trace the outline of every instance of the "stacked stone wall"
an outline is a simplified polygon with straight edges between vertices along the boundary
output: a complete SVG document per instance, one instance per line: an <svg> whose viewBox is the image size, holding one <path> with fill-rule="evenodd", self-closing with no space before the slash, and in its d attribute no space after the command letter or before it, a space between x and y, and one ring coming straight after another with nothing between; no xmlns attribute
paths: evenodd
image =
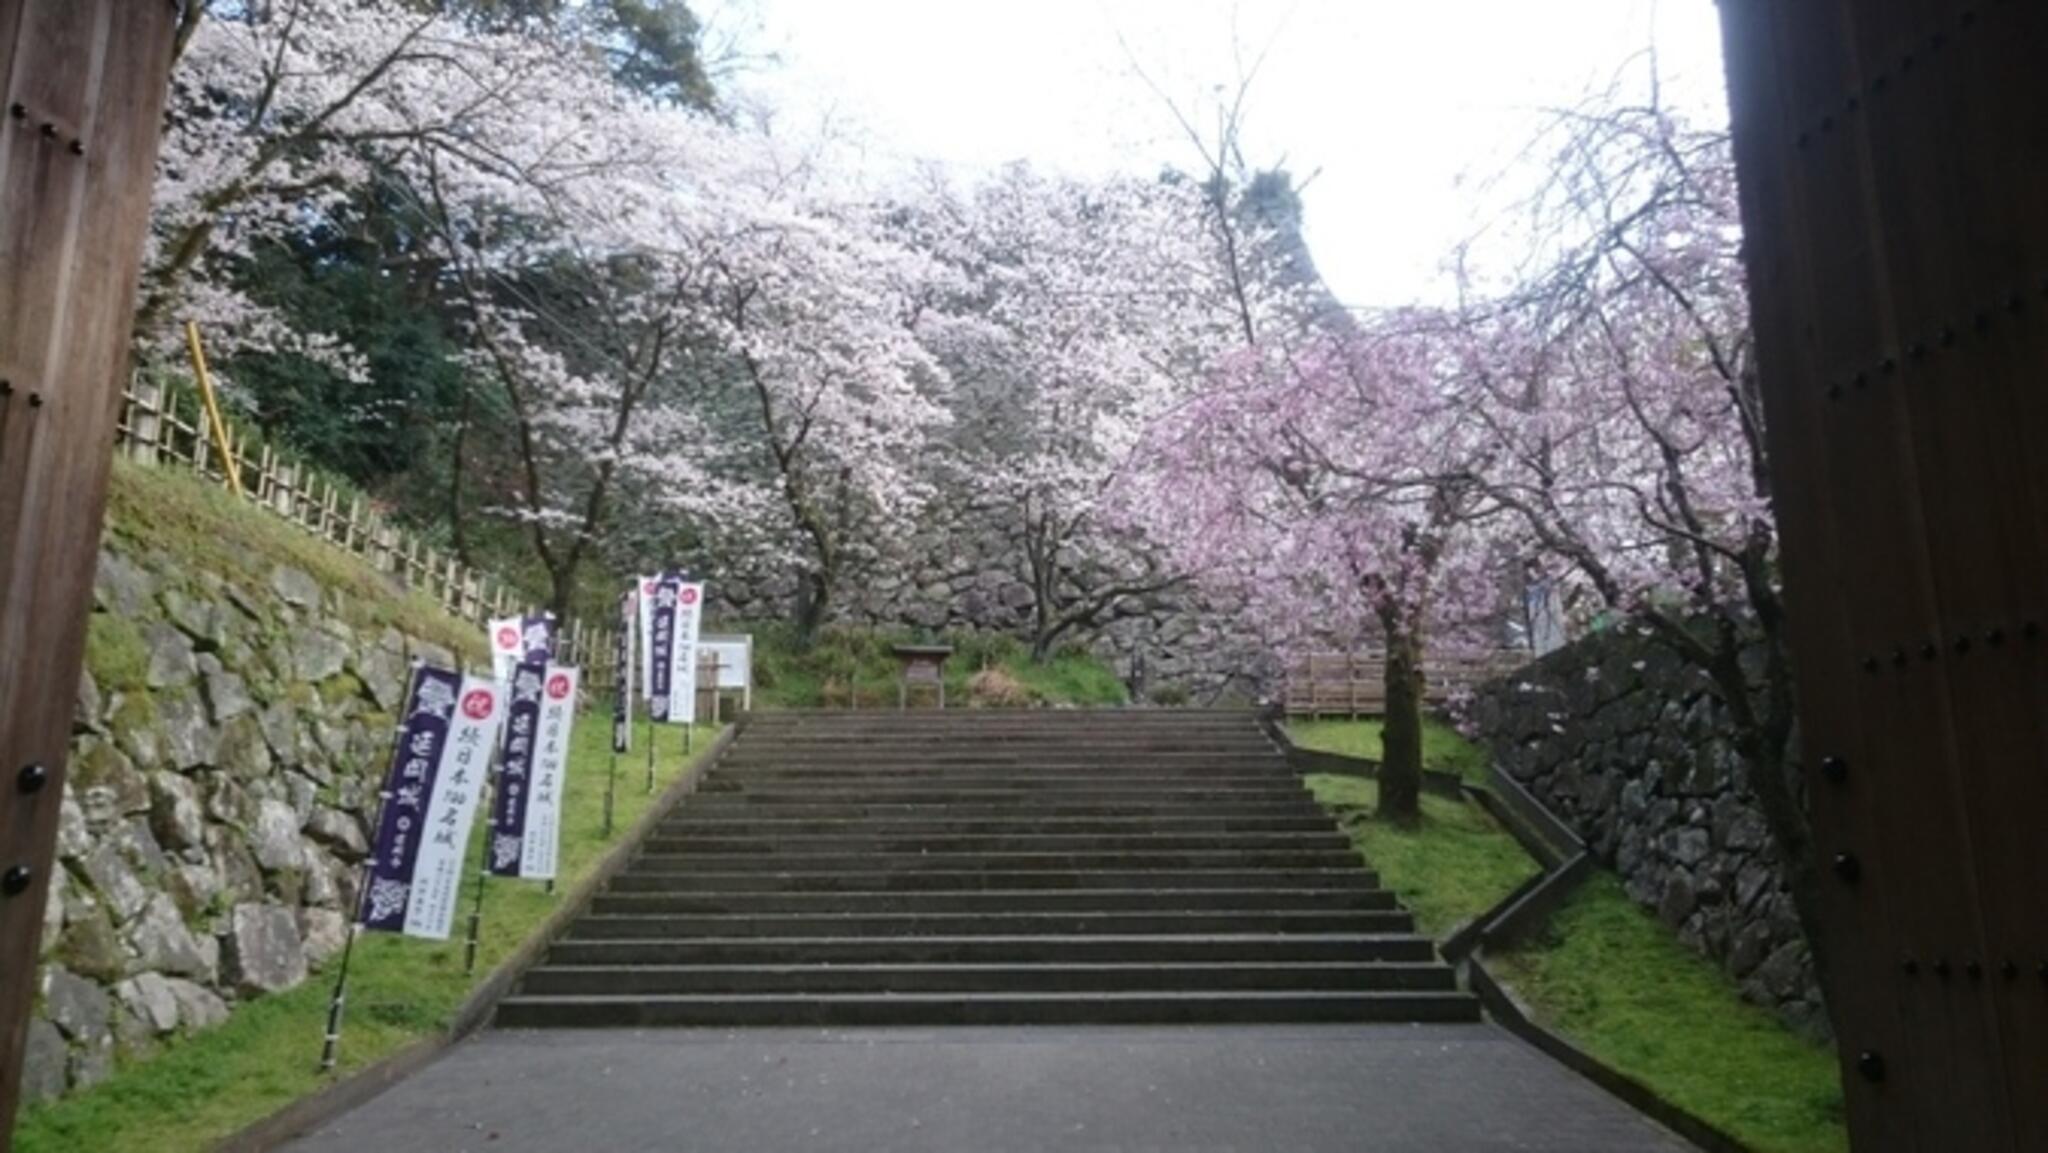
<svg viewBox="0 0 2048 1153"><path fill-rule="evenodd" d="M1668 924L1684 943L1717 962L1738 982L1744 995L1812 1034L1825 1032L1826 1018L1808 950L1765 818L1747 784L1725 707L1699 670L1650 638L1609 631L1584 639L1481 689L1470 704L1470 720L1503 769L1574 827L1596 856L1620 875L1629 895Z"/></svg>
<svg viewBox="0 0 2048 1153"><path fill-rule="evenodd" d="M343 943L392 724L413 657L451 665L458 653L369 620L371 615L294 567L276 567L265 580L227 579L111 535L101 553L57 848L58 866L45 918L38 1008L29 1025L25 1088L32 1099L57 1096L105 1078L119 1053L142 1053L178 1034L216 1026L248 1000L293 988L331 962Z"/></svg>

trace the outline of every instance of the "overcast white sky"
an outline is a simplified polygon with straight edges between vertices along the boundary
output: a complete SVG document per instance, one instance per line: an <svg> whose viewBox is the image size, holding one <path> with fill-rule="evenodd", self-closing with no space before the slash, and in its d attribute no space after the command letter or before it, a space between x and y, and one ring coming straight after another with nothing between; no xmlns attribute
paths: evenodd
<svg viewBox="0 0 2048 1153"><path fill-rule="evenodd" d="M1340 300L1363 306L1441 297L1443 256L1496 211L1506 194L1495 177L1509 167L1541 109L1573 103L1654 41L1667 98L1704 120L1726 121L1714 0L913 0L746 0L756 26L745 42L779 58L740 80L796 122L831 114L858 126L878 173L909 157L933 157L968 172L1023 158L1043 168L1089 173L1117 169L1153 174L1166 164L1194 167L1194 154L1164 106L1135 74L1118 36L1129 43L1143 68L1185 107L1201 106L1218 85L1235 86L1234 44L1249 57L1268 49L1249 101L1246 142L1255 165L1283 161L1307 185L1306 224L1313 255Z"/></svg>

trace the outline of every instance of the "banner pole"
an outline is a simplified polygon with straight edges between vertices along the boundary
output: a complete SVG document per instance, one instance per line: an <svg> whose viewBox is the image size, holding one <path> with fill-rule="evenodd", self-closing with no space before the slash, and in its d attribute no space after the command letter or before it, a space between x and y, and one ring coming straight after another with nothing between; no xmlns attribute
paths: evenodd
<svg viewBox="0 0 2048 1153"><path fill-rule="evenodd" d="M328 1008L319 1068L323 1073L332 1071L336 1065L347 994L347 986L355 943L364 923L369 885L383 810L393 794L388 788L379 788L377 803L371 815L369 848L358 868L358 890L355 915L349 924ZM406 718L410 715L418 686L418 673L424 663L415 657L406 698L393 728L394 765L405 728Z"/></svg>
<svg viewBox="0 0 2048 1153"><path fill-rule="evenodd" d="M647 757L646 768L647 772L646 783L646 792L651 795L655 789L656 759L655 743L658 727L650 713Z"/></svg>
<svg viewBox="0 0 2048 1153"><path fill-rule="evenodd" d="M485 895L490 875L490 837L486 836L482 847L478 869L478 884L469 919L465 947L464 972L468 974L474 973L479 944L479 933ZM495 790L486 793L486 801Z"/></svg>
<svg viewBox="0 0 2048 1153"><path fill-rule="evenodd" d="M604 798L603 813L603 829L604 835L608 840L614 831L614 810L619 761L619 755L615 743L610 758L607 786Z"/></svg>

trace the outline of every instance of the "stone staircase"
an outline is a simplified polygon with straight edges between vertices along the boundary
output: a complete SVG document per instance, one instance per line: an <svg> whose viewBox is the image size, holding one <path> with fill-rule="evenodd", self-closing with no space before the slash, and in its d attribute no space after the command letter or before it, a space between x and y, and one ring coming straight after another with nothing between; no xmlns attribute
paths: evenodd
<svg viewBox="0 0 2048 1153"><path fill-rule="evenodd" d="M637 857L498 1008L500 1026L749 1025L871 1025L1387 1021L1476 1021L1478 1009L1390 893L1381 889L1248 713L1181 710L771 713L758 715L694 794L654 832Z"/></svg>

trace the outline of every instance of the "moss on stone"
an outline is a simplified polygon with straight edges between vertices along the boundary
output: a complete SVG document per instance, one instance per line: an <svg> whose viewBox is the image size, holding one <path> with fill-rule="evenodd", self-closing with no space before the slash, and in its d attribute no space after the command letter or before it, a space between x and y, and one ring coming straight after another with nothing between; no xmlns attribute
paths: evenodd
<svg viewBox="0 0 2048 1153"><path fill-rule="evenodd" d="M89 617L85 655L86 667L103 692L144 693L149 653L140 632L129 618L114 613L96 612Z"/></svg>
<svg viewBox="0 0 2048 1153"><path fill-rule="evenodd" d="M94 908L88 913L80 915L67 926L59 940L54 958L68 970L107 985L117 981L124 975L125 956L117 934L102 908Z"/></svg>
<svg viewBox="0 0 2048 1153"><path fill-rule="evenodd" d="M336 705L348 701L365 699L368 695L366 687L359 677L352 673L345 672L326 679L318 684L317 696L320 702L327 705Z"/></svg>

